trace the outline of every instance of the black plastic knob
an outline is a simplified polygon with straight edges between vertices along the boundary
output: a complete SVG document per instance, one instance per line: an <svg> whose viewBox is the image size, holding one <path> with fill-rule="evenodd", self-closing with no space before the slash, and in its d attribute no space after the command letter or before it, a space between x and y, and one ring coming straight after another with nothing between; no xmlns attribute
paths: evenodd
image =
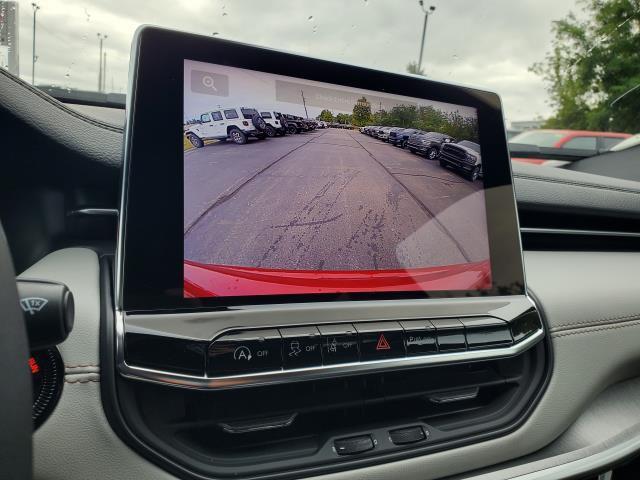
<svg viewBox="0 0 640 480"><path fill-rule="evenodd" d="M37 280L27 280L19 279L17 283L20 305L24 315L30 347L32 350L54 346L59 344L67 338L73 327L74 319L74 301L73 296L67 286L61 283Z"/></svg>

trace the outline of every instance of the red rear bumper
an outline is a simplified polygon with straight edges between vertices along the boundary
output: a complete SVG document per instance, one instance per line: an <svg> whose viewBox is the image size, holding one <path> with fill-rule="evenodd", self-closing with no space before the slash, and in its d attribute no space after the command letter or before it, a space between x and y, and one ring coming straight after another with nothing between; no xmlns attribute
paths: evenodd
<svg viewBox="0 0 640 480"><path fill-rule="evenodd" d="M424 268L396 270L322 271L269 269L203 264L185 260L184 265L184 297L191 297L278 295L325 293L417 291L452 290L483 290L491 287L491 274L489 261Z"/></svg>

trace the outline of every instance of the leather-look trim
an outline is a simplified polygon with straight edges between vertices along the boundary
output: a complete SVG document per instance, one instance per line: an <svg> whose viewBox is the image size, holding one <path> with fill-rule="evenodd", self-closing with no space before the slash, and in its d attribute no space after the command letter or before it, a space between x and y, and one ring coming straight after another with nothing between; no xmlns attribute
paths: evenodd
<svg viewBox="0 0 640 480"><path fill-rule="evenodd" d="M39 100L46 102L65 113L90 124L109 131L122 133L124 128L91 118L71 109L61 102L21 79L11 74L7 71L3 69L0 69L0 75L4 77L4 80L15 83L18 86L27 90L23 95L32 95L37 96ZM0 87L0 96L2 91Z"/></svg>
<svg viewBox="0 0 640 480"><path fill-rule="evenodd" d="M562 169L531 165L513 162L514 183L519 212L547 212L570 215L575 213L592 216L626 218L636 220L640 218L640 183ZM589 229L590 225L575 227Z"/></svg>
<svg viewBox="0 0 640 480"><path fill-rule="evenodd" d="M65 155L83 163L83 167L87 166L86 161L118 169L122 163L122 147L123 137L122 128L87 117L71 109L55 99L0 69L0 110L5 112L14 129L30 130L34 132L33 141L36 145L46 143L46 139L71 151L77 155ZM44 156L37 161L50 162L51 156Z"/></svg>

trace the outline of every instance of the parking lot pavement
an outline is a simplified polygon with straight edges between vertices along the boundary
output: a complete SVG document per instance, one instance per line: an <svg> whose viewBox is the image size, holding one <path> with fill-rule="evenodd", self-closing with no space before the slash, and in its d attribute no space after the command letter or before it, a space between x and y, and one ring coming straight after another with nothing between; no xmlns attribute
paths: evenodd
<svg viewBox="0 0 640 480"><path fill-rule="evenodd" d="M187 152L184 167L185 189L185 258L196 262L269 268L342 270L347 269L392 269L437 266L489 259L481 181L472 183L432 161L354 131L327 129L279 138L251 141L245 145L222 143Z"/></svg>

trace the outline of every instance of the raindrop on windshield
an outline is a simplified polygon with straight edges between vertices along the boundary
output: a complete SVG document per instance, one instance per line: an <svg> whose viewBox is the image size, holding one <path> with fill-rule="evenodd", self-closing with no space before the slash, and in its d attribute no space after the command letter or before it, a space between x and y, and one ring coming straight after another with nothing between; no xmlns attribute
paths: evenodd
<svg viewBox="0 0 640 480"><path fill-rule="evenodd" d="M223 18L225 16L227 16L227 14L228 13L224 12L222 14Z"/></svg>
<svg viewBox="0 0 640 480"><path fill-rule="evenodd" d="M456 54L455 53L452 57L453 60L456 61L459 59L458 55Z"/></svg>
<svg viewBox="0 0 640 480"><path fill-rule="evenodd" d="M312 21L314 17L312 16L313 15L309 16L307 20L310 21Z"/></svg>
<svg viewBox="0 0 640 480"><path fill-rule="evenodd" d="M365 7L366 6L368 6L368 0L364 0Z"/></svg>
<svg viewBox="0 0 640 480"><path fill-rule="evenodd" d="M317 31L317 26L314 26L312 30L313 33L315 34Z"/></svg>
<svg viewBox="0 0 640 480"><path fill-rule="evenodd" d="M213 31L212 36L216 36L219 35L219 32L214 32Z"/></svg>

